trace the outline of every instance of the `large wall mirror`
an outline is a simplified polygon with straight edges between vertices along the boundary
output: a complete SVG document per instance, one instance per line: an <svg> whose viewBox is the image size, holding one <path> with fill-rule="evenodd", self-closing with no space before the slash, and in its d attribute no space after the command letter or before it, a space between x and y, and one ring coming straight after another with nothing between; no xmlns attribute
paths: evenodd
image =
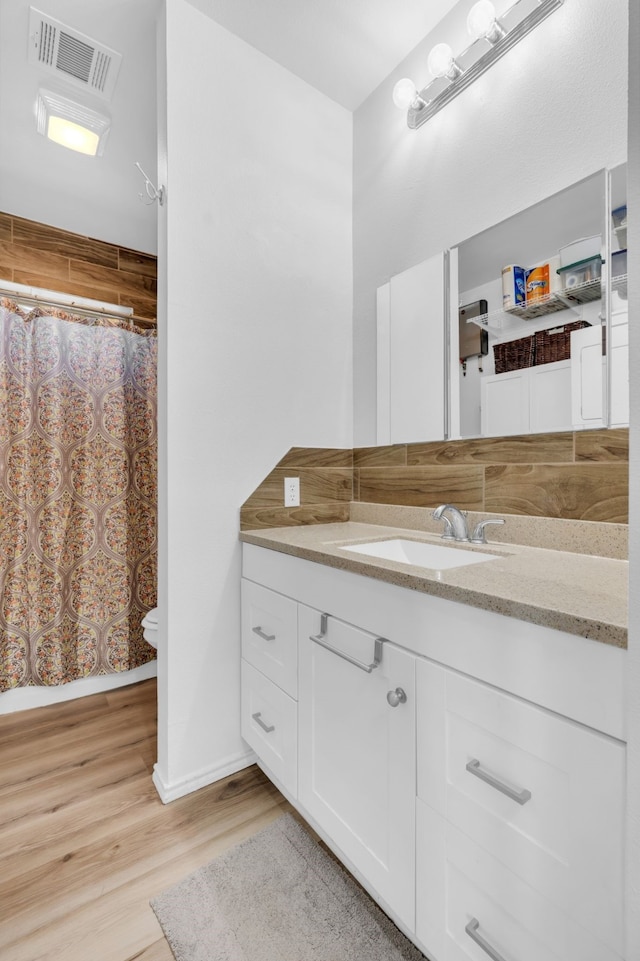
<svg viewBox="0 0 640 961"><path fill-rule="evenodd" d="M378 444L559 431L628 425L628 325L626 291L626 165L595 174L393 278L378 291Z"/></svg>

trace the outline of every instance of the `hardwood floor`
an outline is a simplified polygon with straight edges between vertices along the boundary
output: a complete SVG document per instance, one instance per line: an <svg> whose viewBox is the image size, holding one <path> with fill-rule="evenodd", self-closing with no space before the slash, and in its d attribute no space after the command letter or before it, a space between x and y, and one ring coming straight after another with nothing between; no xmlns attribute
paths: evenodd
<svg viewBox="0 0 640 961"><path fill-rule="evenodd" d="M156 680L151 681L57 705L0 716L0 961L174 961L172 955L148 900L291 808L255 766L164 806L150 779L156 756Z"/></svg>

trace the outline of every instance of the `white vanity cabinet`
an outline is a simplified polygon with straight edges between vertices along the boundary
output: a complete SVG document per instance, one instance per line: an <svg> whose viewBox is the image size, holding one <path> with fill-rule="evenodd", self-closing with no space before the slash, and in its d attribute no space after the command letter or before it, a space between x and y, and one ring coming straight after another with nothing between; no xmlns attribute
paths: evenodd
<svg viewBox="0 0 640 961"><path fill-rule="evenodd" d="M302 806L331 838L358 871L367 878L391 910L412 931L414 927L415 901L414 873L415 853L415 656L390 643L341 620L301 605L299 609L299 800Z"/></svg>
<svg viewBox="0 0 640 961"><path fill-rule="evenodd" d="M252 634L242 652L256 663L243 662L243 731L264 770L404 932L434 961L622 961L625 650L245 543L243 551L243 638ZM296 688L285 691L257 667L252 628L269 626L268 611L283 605L297 625ZM256 713L273 731L267 733L253 720ZM266 670L279 674L268 659Z"/></svg>

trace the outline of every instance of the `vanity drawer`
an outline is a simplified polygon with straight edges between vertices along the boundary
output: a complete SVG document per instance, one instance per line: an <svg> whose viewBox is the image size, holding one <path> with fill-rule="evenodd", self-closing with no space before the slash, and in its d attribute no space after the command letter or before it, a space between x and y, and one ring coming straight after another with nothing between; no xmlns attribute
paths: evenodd
<svg viewBox="0 0 640 961"><path fill-rule="evenodd" d="M242 612L242 656L292 697L297 697L297 603L290 598L243 578L241 586Z"/></svg>
<svg viewBox="0 0 640 961"><path fill-rule="evenodd" d="M616 951L622 954L623 858L623 814L625 751L624 744L499 690L422 659L417 664L418 794L427 804L535 890L552 900L562 911Z"/></svg>
<svg viewBox="0 0 640 961"><path fill-rule="evenodd" d="M241 661L241 734L269 770L294 799L297 795L297 703L272 682L244 660Z"/></svg>
<svg viewBox="0 0 640 961"><path fill-rule="evenodd" d="M537 891L418 799L416 814L417 845L416 934L422 945L439 961L486 961L490 958L499 958L505 961L621 961L620 956L571 919L552 899Z"/></svg>

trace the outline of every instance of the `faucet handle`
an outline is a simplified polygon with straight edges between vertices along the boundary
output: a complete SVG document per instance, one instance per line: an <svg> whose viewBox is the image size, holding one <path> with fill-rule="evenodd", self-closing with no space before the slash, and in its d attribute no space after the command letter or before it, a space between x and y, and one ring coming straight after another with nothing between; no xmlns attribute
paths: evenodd
<svg viewBox="0 0 640 961"><path fill-rule="evenodd" d="M479 522L476 526L470 539L470 542L474 544L488 544L486 537L485 528L490 525L505 525L505 519L487 519Z"/></svg>
<svg viewBox="0 0 640 961"><path fill-rule="evenodd" d="M442 539L449 540L455 540L455 534L454 536L453 526L450 520L447 516L443 515L440 519L444 522L444 530L441 536Z"/></svg>

